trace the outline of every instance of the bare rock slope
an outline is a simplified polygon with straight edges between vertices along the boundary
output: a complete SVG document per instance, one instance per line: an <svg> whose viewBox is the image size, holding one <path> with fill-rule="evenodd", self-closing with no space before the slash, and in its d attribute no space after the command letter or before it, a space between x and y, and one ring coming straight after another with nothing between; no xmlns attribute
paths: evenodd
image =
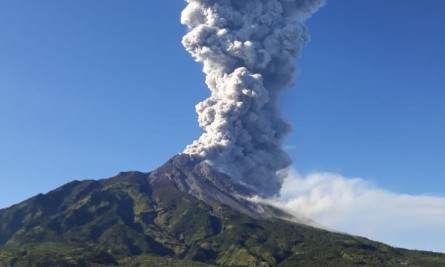
<svg viewBox="0 0 445 267"><path fill-rule="evenodd" d="M273 216L272 211L267 207L247 200L247 198L255 196L255 192L243 186L232 181L230 177L217 170L204 161L190 155L184 154L179 154L172 158L162 166L149 174L149 182L153 189L168 185L172 185L183 192L191 195L211 206L215 204L224 204L254 218L269 218Z"/></svg>

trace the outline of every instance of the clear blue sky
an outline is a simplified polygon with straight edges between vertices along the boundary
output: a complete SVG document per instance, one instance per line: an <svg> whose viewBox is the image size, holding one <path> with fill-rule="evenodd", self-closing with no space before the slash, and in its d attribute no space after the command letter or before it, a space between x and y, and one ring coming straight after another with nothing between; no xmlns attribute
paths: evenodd
<svg viewBox="0 0 445 267"><path fill-rule="evenodd" d="M42 0L0 1L0 207L5 207L73 180L105 178L127 170L151 171L177 153L201 134L194 109L194 105L208 96L200 66L182 48L181 39L186 30L180 23L180 12L185 5L182 1L110 0L78 1ZM291 155L299 172L326 171L374 181L380 187L396 193L445 195L445 15L445 1L332 0L308 22L312 39L299 62L300 72L296 88L283 97L283 114L295 127L288 139Z"/></svg>

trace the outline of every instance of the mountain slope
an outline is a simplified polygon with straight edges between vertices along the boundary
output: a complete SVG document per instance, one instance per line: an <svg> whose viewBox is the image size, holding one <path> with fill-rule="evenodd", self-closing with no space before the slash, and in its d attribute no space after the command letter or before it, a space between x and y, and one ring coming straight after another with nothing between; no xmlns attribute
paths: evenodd
<svg viewBox="0 0 445 267"><path fill-rule="evenodd" d="M334 233L274 218L270 208L249 203L235 195L251 193L250 191L235 184L204 162L180 155L175 157L157 170L150 173L130 172L121 173L115 177L97 181L74 181L44 195L41 194L19 204L0 211L0 266L95 266L104 265L145 266L149 263L162 263L168 266L199 266L197 262L207 265L238 266L445 266L445 255L441 254L398 249L362 238Z"/></svg>

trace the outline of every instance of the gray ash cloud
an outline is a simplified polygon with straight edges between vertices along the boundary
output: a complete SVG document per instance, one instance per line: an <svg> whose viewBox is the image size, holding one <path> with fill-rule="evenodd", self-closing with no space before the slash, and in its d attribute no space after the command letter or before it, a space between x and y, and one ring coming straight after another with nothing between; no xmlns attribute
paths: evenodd
<svg viewBox="0 0 445 267"><path fill-rule="evenodd" d="M290 166L291 160L283 149L283 145L286 135L293 129L280 115L278 103L281 94L294 86L296 71L295 61L310 38L304 22L324 4L326 0L185 0L189 3L182 13L181 22L190 29L183 39L184 48L198 61L203 63L203 70L206 75L206 83L211 91L211 96L196 106L196 110L199 116L199 125L205 130L204 134L185 149L184 153L201 157L231 176L236 181L254 189L263 196L269 197L279 193L283 180L276 172Z"/></svg>

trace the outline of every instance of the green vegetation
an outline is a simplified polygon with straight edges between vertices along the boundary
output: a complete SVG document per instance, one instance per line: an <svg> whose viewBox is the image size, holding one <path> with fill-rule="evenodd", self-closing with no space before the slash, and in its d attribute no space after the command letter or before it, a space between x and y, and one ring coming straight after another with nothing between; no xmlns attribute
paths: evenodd
<svg viewBox="0 0 445 267"><path fill-rule="evenodd" d="M15 206L0 211L0 266L141 266L194 266L198 267L215 266L277 266L282 267L305 266L408 266L412 267L445 266L445 255L436 253L415 251L394 248L362 238L329 232L277 219L267 220L253 219L225 206L215 204L210 206L166 183L163 187L152 188L145 173L122 173L116 177L99 181L72 182L45 195L39 195Z"/></svg>

